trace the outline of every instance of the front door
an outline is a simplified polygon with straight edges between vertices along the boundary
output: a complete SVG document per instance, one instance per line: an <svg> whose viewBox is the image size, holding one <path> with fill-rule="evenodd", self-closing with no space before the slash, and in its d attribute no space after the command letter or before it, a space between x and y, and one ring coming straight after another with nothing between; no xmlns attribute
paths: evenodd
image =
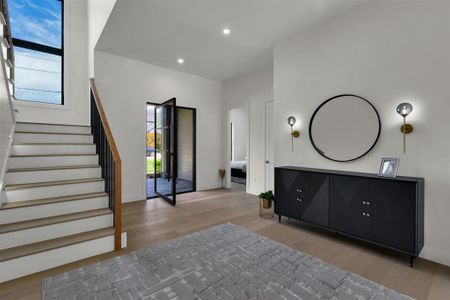
<svg viewBox="0 0 450 300"><path fill-rule="evenodd" d="M176 205L177 151L177 137L176 114L176 99L173 98L155 107L155 132L154 136L155 150L154 169L156 173L154 177L155 182L154 183L155 193L163 198L172 205Z"/></svg>

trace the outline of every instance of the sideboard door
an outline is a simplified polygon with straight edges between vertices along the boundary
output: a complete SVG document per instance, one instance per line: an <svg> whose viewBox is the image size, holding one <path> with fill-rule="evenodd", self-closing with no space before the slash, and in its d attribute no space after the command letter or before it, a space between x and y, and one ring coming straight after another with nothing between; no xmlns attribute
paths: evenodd
<svg viewBox="0 0 450 300"><path fill-rule="evenodd" d="M367 220L366 213L368 209L366 204L368 200L368 180L349 176L331 176L330 181L330 191L331 195L330 204L330 227L335 230L356 236L362 238L366 237Z"/></svg>
<svg viewBox="0 0 450 300"><path fill-rule="evenodd" d="M297 219L299 216L300 207L300 203L297 199L298 180L299 173L298 171L277 169L275 171L275 212L276 214Z"/></svg>
<svg viewBox="0 0 450 300"><path fill-rule="evenodd" d="M415 233L416 227L415 223L416 209L416 183L385 180L372 180L369 185L369 200L372 212L370 215L368 225L368 239L375 242L380 243L412 253L415 253Z"/></svg>
<svg viewBox="0 0 450 300"><path fill-rule="evenodd" d="M298 214L300 220L329 228L329 178L328 174L309 172L299 172L297 188L297 198L300 204Z"/></svg>
<svg viewBox="0 0 450 300"><path fill-rule="evenodd" d="M326 227L329 227L329 177L327 174L308 172L301 172L293 170L276 169L275 174L275 213L284 216Z"/></svg>

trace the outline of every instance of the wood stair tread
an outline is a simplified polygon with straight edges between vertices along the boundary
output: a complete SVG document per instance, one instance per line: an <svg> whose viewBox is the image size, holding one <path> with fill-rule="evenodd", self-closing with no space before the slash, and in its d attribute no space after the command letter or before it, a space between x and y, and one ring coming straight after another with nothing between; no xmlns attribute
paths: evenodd
<svg viewBox="0 0 450 300"><path fill-rule="evenodd" d="M13 143L13 146L32 146L51 145L53 146L58 145L94 145L94 143L83 143L77 142L73 143L69 142L60 142L56 143L52 142L46 143L39 142L33 143L22 143L18 142L20 143Z"/></svg>
<svg viewBox="0 0 450 300"><path fill-rule="evenodd" d="M65 124L59 124L45 123L27 122L17 122L17 124L21 124L30 125L28 124L35 125L42 125L59 126L77 127L91 127L88 125L83 125Z"/></svg>
<svg viewBox="0 0 450 300"><path fill-rule="evenodd" d="M34 183L19 184L7 185L4 188L5 191L8 191L22 189L39 187L43 187L61 185L70 184L85 183L101 181L105 180L102 178L88 178L86 179L78 179L68 180L54 181L50 181Z"/></svg>
<svg viewBox="0 0 450 300"><path fill-rule="evenodd" d="M0 210L7 209L12 209L24 207L42 205L62 202L79 200L86 199L102 197L108 196L107 192L100 192L96 193L91 193L79 194L67 196L47 198L34 200L22 201L15 202L5 203L1 206L0 205Z"/></svg>
<svg viewBox="0 0 450 300"><path fill-rule="evenodd" d="M26 155L16 155L16 154L9 156L13 158L26 157L42 157L65 156L97 156L97 154L87 153L76 153L72 154L44 154Z"/></svg>
<svg viewBox="0 0 450 300"><path fill-rule="evenodd" d="M0 225L0 234L16 231L28 229L38 227L55 224L87 218L109 214L112 214L112 211L108 208L102 208L100 209L91 210L80 212L67 214L37 219L30 220L19 222Z"/></svg>
<svg viewBox="0 0 450 300"><path fill-rule="evenodd" d="M0 262L34 254L67 246L103 237L115 234L113 226L108 228L105 228L62 237L25 245L6 249L0 251Z"/></svg>
<svg viewBox="0 0 450 300"><path fill-rule="evenodd" d="M75 133L57 132L42 132L24 131L15 131L15 133L22 134L34 134L51 135L67 135L84 136L90 136L93 134L87 133Z"/></svg>
<svg viewBox="0 0 450 300"><path fill-rule="evenodd" d="M10 169L6 172L9 173L24 172L43 171L62 170L73 169L77 169L96 168L100 168L100 165L76 165L72 166L64 166L46 167L26 168L20 168Z"/></svg>

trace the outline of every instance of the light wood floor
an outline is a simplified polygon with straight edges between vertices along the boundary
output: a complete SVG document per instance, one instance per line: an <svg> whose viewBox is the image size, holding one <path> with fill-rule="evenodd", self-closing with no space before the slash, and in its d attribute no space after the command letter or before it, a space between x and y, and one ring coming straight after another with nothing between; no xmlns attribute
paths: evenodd
<svg viewBox="0 0 450 300"><path fill-rule="evenodd" d="M231 222L306 253L312 255L340 268L353 272L388 287L418 299L446 300L450 299L450 268L418 258L413 269L408 266L408 257L346 238L307 227L296 222L284 219L282 224L277 224L277 217L269 220L260 218L258 214L258 199L254 196L246 194L240 189L235 190L215 190L179 195L177 207L172 207L160 199L130 203L123 206L123 230L128 232L128 247L120 252L110 253L87 259L8 282L0 285L0 299L41 299L41 280L46 277L130 251L152 245L206 228L226 222Z"/></svg>

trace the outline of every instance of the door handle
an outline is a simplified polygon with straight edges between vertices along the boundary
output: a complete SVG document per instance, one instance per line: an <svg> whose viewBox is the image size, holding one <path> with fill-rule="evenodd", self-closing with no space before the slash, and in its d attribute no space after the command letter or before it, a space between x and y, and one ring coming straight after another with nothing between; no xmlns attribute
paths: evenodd
<svg viewBox="0 0 450 300"><path fill-rule="evenodd" d="M270 163L269 160L266 160L266 164L269 164Z"/></svg>

